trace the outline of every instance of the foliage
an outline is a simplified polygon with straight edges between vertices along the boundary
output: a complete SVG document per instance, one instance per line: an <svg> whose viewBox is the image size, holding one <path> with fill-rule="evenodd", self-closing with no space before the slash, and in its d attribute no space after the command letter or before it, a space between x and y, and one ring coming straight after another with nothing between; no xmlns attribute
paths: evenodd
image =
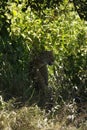
<svg viewBox="0 0 87 130"><path fill-rule="evenodd" d="M87 20L87 4L86 0L76 0L78 1L74 0L73 1L75 8L79 15L81 19Z"/></svg>
<svg viewBox="0 0 87 130"><path fill-rule="evenodd" d="M7 99L14 96L21 96L25 98L28 97L30 101L32 96L37 96L33 89L32 84L29 73L29 63L38 53L44 49L49 50L53 50L55 54L55 63L53 67L48 67L49 71L49 86L53 89L54 93L53 94L55 101L56 102L73 98L80 96L81 100L86 100L87 88L87 83L86 85L87 80L86 78L87 72L87 68L86 64L87 58L87 43L86 39L87 31L86 22L80 20L77 14L74 10L74 8L72 4L67 4L67 2L65 2L58 7L60 8L52 9L48 8L43 10L43 14L41 16L37 15L36 11L32 11L32 10L29 6L25 12L22 10L25 5L25 2L22 3L18 2L9 1L5 6L9 11L4 11L4 16L6 17L5 21L10 21L10 25L6 29L9 30L9 36L5 39L1 35L0 40L1 38L0 49L0 88L6 94L5 98ZM1 18L1 20L2 25L3 23ZM4 33L6 33L5 30Z"/></svg>
<svg viewBox="0 0 87 130"><path fill-rule="evenodd" d="M40 11L42 11L44 9L49 8L53 8L57 6L62 2L64 1L62 0L48 0L50 1L46 0L32 0L34 1L30 0L27 0L26 2L26 6L25 4L24 8L22 8L22 11L26 12L24 11L26 11L28 7L32 7L30 8L37 11L40 13Z"/></svg>
<svg viewBox="0 0 87 130"><path fill-rule="evenodd" d="M7 7L6 9L7 5L7 0L3 0L5 1L1 0L0 3L0 40L2 36L3 39L4 37L4 41L9 35L8 28L10 29L10 20L8 19L7 18L5 14L5 13L9 11Z"/></svg>
<svg viewBox="0 0 87 130"><path fill-rule="evenodd" d="M30 7L32 8L30 9L37 11L39 15L39 17L42 12L43 14L43 10L47 8L54 8L54 10L57 6L59 9L60 4L64 4L73 3L76 11L77 11L81 19L87 20L87 5L86 0L76 0L78 1L74 0L48 0L50 1L46 0L32 0L34 1L30 0L24 0L25 4L25 6L23 6L22 11L25 12L29 6ZM15 0L16 3L21 3L21 1L17 1Z"/></svg>

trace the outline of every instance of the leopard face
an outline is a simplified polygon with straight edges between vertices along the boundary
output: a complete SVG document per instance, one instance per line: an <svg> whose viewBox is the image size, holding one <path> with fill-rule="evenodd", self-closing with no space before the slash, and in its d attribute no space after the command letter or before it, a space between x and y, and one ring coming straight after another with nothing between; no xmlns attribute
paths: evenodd
<svg viewBox="0 0 87 130"><path fill-rule="evenodd" d="M40 59L44 64L53 65L54 61L54 58L53 51L45 51L40 54Z"/></svg>

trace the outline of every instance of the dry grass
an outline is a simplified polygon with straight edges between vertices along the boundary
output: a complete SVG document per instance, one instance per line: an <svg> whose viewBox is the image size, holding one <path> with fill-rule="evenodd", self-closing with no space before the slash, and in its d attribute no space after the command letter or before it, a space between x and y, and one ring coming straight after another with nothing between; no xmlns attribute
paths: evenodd
<svg viewBox="0 0 87 130"><path fill-rule="evenodd" d="M9 106L9 103L6 103L1 100L1 106L2 106L0 110L0 130L87 130L87 121L84 122L80 124L79 128L76 128L74 124L73 120L72 120L67 117L70 117L66 115L66 111L68 113L72 113L70 109L68 111L68 107L69 107L73 108L71 107L73 106L69 105L65 107L67 108L61 109L63 111L57 110L56 109L56 116L54 116L55 114L51 115L49 119L49 116L45 113L44 109L43 111L36 105L30 107L24 106L26 107L22 107L18 109L15 109L11 107L11 102ZM61 116L62 118L60 121Z"/></svg>

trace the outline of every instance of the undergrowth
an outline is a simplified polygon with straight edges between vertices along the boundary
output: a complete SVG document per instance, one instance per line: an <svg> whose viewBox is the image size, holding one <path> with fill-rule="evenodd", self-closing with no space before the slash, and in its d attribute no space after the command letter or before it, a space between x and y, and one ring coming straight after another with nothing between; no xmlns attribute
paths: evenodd
<svg viewBox="0 0 87 130"><path fill-rule="evenodd" d="M81 123L81 120L79 124L78 120L77 111L77 107L75 103L73 102L74 103L63 104L62 106L58 105L53 108L52 109L51 111L47 112L44 110L42 110L36 105L35 104L31 106L30 107L26 105L22 107L18 108L15 108L14 103L14 99L10 101L6 102L3 101L2 96L0 98L0 130L55 130L86 130L87 128L87 121L85 120L84 122L84 119Z"/></svg>

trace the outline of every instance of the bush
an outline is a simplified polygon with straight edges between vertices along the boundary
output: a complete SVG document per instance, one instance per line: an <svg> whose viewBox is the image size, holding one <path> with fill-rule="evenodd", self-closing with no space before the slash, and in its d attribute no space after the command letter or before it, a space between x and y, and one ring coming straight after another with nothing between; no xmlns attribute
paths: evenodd
<svg viewBox="0 0 87 130"><path fill-rule="evenodd" d="M62 99L65 100L79 96L86 98L87 88L86 81L87 81L86 77L87 73L86 60L87 62L87 49L86 34L87 30L86 26L86 22L80 20L78 16L75 12L72 4L70 4L64 9L64 5L60 5L58 10L57 8L56 11L56 16L55 13L55 9L49 9L43 10L44 12L44 16L42 13L42 17L39 17L35 11L33 12L30 7L25 11L24 13L22 9L25 4L24 3L18 4L14 2L9 1L7 6L5 7L9 8L9 11L5 12L5 15L9 21L9 19L11 20L10 31L8 27L9 33L9 37L5 39L4 40L1 36L0 51L0 89L4 91L6 94L6 98L8 98L14 96L18 96L31 97L33 90L32 83L29 77L29 63L33 58L39 52L44 49L49 50L53 50L55 54L55 63L53 67L48 67L49 71L49 86L51 86L55 92L55 97L56 97L55 101L58 101Z"/></svg>

